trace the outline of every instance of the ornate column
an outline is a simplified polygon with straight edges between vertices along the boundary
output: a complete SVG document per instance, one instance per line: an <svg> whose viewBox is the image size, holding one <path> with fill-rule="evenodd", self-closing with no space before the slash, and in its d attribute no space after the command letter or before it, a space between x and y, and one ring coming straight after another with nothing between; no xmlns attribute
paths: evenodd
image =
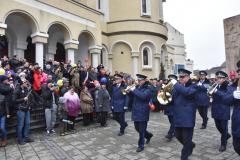
<svg viewBox="0 0 240 160"><path fill-rule="evenodd" d="M38 32L34 33L31 35L32 41L32 43L35 43L36 49L36 54L35 58L36 56L35 62L38 63L41 68L43 68L44 64L43 60L44 56L44 44L48 43L47 42L48 37L49 37L47 33L43 33Z"/></svg>
<svg viewBox="0 0 240 160"><path fill-rule="evenodd" d="M27 48L27 42L23 41L17 41L15 44L14 54L18 56L20 58L24 58L24 52Z"/></svg>
<svg viewBox="0 0 240 160"><path fill-rule="evenodd" d="M65 41L64 44L65 48L67 51L67 61L70 61L70 64L74 64L75 62L75 50L79 48L78 47L79 42L75 40L67 40L69 41Z"/></svg>
<svg viewBox="0 0 240 160"><path fill-rule="evenodd" d="M92 58L92 65L93 67L97 67L100 63L100 56L102 48L102 47L95 45L97 46L90 47L89 50L90 53Z"/></svg>
<svg viewBox="0 0 240 160"><path fill-rule="evenodd" d="M109 53L108 56L108 68L111 73L112 73L112 61L113 57L112 53Z"/></svg>
<svg viewBox="0 0 240 160"><path fill-rule="evenodd" d="M138 74L139 73L138 68L138 61L140 52L136 51L132 51L134 52L130 52L132 53L131 58L132 56L132 77L135 78L136 78L136 74Z"/></svg>
<svg viewBox="0 0 240 160"><path fill-rule="evenodd" d="M160 73L160 62L161 54L160 53L156 53L153 55L154 59L153 69L155 77L156 78L158 78Z"/></svg>

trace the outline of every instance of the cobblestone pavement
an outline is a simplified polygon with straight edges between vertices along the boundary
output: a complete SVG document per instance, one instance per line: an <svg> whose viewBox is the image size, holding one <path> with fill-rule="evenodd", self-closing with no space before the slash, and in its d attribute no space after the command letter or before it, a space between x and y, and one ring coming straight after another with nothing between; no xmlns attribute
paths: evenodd
<svg viewBox="0 0 240 160"><path fill-rule="evenodd" d="M169 126L167 118L163 113L151 113L151 118L148 129L154 134L154 136L149 144L145 146L145 150L140 153L136 153L138 135L135 130L132 122L130 119L131 113L127 113L127 121L129 125L126 130L126 135L119 137L117 135L119 126L115 121L111 120L108 121L108 126L104 128L100 128L98 124L94 124L88 127L82 127L81 121L77 126L77 133L65 136L60 136L56 135L50 136L46 136L44 132L38 133L34 133L33 135L35 142L27 144L23 146L17 145L14 138L10 139L10 144L4 148L0 148L0 160L56 160L79 160L83 159L88 160L146 160L150 159L153 160L180 160L180 152L182 147L175 138L174 140L168 143L164 137L167 132ZM218 149L220 142L220 136L215 127L212 119L210 117L208 128L205 130L198 129L201 125L201 121L198 114L194 135L194 142L196 142L196 147L190 160L239 160L240 158L233 150L232 143L232 139L229 140L227 150L223 153L219 153Z"/></svg>

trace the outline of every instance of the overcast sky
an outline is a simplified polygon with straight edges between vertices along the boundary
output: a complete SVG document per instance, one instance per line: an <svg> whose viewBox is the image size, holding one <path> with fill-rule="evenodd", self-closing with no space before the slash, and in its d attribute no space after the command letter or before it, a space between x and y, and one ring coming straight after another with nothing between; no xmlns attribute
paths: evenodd
<svg viewBox="0 0 240 160"><path fill-rule="evenodd" d="M194 69L208 69L212 67L218 66L225 61L224 31L223 26L223 19L234 16L240 14L240 0L167 0L164 4L164 19L172 25L179 31L184 34L185 38L187 57L194 60Z"/></svg>

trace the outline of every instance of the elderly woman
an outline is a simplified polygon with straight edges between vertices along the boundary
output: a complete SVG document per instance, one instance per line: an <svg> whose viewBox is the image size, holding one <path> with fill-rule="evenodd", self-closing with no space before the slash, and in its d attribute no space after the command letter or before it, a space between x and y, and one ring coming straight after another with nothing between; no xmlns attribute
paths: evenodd
<svg viewBox="0 0 240 160"><path fill-rule="evenodd" d="M83 89L80 94L81 105L81 109L83 116L83 125L85 126L89 125L90 120L91 118L91 114L93 111L93 99L89 91L88 92L88 88L85 84L85 86L83 86Z"/></svg>
<svg viewBox="0 0 240 160"><path fill-rule="evenodd" d="M106 88L106 83L103 77L100 81L101 85L99 84L96 85L95 98L95 104L96 110L98 117L98 119L102 127L108 126L107 125L107 115L110 110L110 101L111 99L109 93Z"/></svg>
<svg viewBox="0 0 240 160"><path fill-rule="evenodd" d="M64 94L64 100L65 110L67 111L68 119L69 120L73 122L73 124L68 124L68 127L67 127L69 131L71 131L76 130L74 129L75 121L75 120L78 115L80 111L80 100L78 95L75 91L74 88L70 88L70 90Z"/></svg>

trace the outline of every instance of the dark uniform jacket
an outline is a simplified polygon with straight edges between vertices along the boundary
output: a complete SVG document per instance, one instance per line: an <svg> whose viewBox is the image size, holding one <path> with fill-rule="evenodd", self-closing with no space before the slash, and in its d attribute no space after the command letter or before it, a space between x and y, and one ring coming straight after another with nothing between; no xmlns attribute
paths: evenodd
<svg viewBox="0 0 240 160"><path fill-rule="evenodd" d="M164 112L165 115L169 116L173 116L173 109L174 105L173 107L174 103L172 102L171 102L168 104L163 106Z"/></svg>
<svg viewBox="0 0 240 160"><path fill-rule="evenodd" d="M210 83L208 79L205 79L202 84L202 86L198 86L198 93L196 95L196 102L198 106L204 107L208 107L209 105L210 100L208 94L207 96L207 91L210 86Z"/></svg>
<svg viewBox="0 0 240 160"><path fill-rule="evenodd" d="M126 87L127 86L124 83L120 84L119 88L116 83L113 87L113 89L111 102L111 106L115 107L113 109L114 112L124 112L124 107L126 106L127 108L128 102L128 97L127 95L123 95L122 93L122 89L123 91Z"/></svg>
<svg viewBox="0 0 240 160"><path fill-rule="evenodd" d="M231 96L229 95L233 94L230 92L232 91L230 87L229 88L228 83L226 80L219 88L218 86L217 92L214 94L213 95L212 110L212 118L220 120L230 120L230 114Z"/></svg>
<svg viewBox="0 0 240 160"><path fill-rule="evenodd" d="M149 102L151 98L152 94L151 89L150 89L148 84L146 82L143 86L139 86L133 91L129 93L132 94L133 98L132 109L132 120L135 122L140 122L149 121L149 117L150 111L149 106Z"/></svg>
<svg viewBox="0 0 240 160"><path fill-rule="evenodd" d="M240 124L239 126L240 122L240 101L239 99L235 99L233 96L233 92L237 89L237 85L238 84L234 83L230 86L230 91L231 89L229 96L228 96L231 100L232 105L234 106L232 116L231 118L232 122L232 127L231 125L232 131L232 135L236 137L239 137L240 139Z"/></svg>
<svg viewBox="0 0 240 160"><path fill-rule="evenodd" d="M174 86L173 93L173 100L174 104L173 107L173 111L174 117L175 127L187 127L191 128L195 126L196 112L196 104L195 100L197 91L197 89L196 85L191 82L191 80L189 80L184 86L178 83L177 82Z"/></svg>

